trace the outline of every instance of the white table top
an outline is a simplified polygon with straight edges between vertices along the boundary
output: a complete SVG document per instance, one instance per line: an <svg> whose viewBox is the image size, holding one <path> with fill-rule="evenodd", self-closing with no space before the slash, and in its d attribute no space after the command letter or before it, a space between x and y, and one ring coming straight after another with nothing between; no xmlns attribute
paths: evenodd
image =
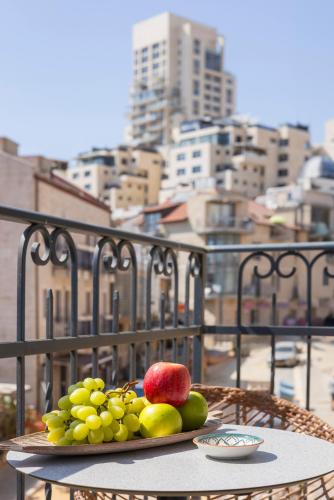
<svg viewBox="0 0 334 500"><path fill-rule="evenodd" d="M59 457L36 455L19 452L10 452L7 457L9 464L19 471L42 480L72 487L109 491L114 493L158 495L160 496L201 495L224 493L238 493L254 491L259 489L287 485L318 477L334 470L334 444L315 438L295 433L273 429L232 425L223 425L224 432L242 432L262 437L264 441L256 453L245 459L226 461L210 459L202 454L192 442L188 442L156 448L109 455Z"/></svg>

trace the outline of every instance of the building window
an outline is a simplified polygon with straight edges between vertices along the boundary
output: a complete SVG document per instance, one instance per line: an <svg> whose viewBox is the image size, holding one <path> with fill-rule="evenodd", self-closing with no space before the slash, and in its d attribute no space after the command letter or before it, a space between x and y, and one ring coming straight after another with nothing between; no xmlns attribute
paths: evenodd
<svg viewBox="0 0 334 500"><path fill-rule="evenodd" d="M197 151L193 151L192 156L194 158L201 157L201 150L195 150Z"/></svg>
<svg viewBox="0 0 334 500"><path fill-rule="evenodd" d="M199 102L196 100L194 100L193 103L193 113L194 115L198 115L199 113Z"/></svg>
<svg viewBox="0 0 334 500"><path fill-rule="evenodd" d="M270 138L270 142L274 144L276 143L276 138L272 138L274 137Z"/></svg>
<svg viewBox="0 0 334 500"><path fill-rule="evenodd" d="M253 167L253 172L256 173L257 171L257 167Z"/></svg>
<svg viewBox="0 0 334 500"><path fill-rule="evenodd" d="M147 56L143 56L141 60L142 63L146 63L148 61L148 57Z"/></svg>
<svg viewBox="0 0 334 500"><path fill-rule="evenodd" d="M193 52L196 54L200 54L201 46L201 44L199 39L194 39L193 44Z"/></svg>
<svg viewBox="0 0 334 500"><path fill-rule="evenodd" d="M186 171L186 170L185 168L181 168L176 170L178 171L176 172L178 176L185 175Z"/></svg>
<svg viewBox="0 0 334 500"><path fill-rule="evenodd" d="M146 73L148 69L146 66L144 67L142 67L141 71L142 73Z"/></svg>
<svg viewBox="0 0 334 500"><path fill-rule="evenodd" d="M283 177L288 175L288 169L284 168L280 169L278 169L278 175L279 177Z"/></svg>
<svg viewBox="0 0 334 500"><path fill-rule="evenodd" d="M197 173L201 172L202 168L201 170L201 166L197 165L195 166L193 166L192 169L192 173Z"/></svg>
<svg viewBox="0 0 334 500"><path fill-rule="evenodd" d="M205 99L210 101L211 100L211 96L209 94L205 94L204 96L204 100Z"/></svg>
<svg viewBox="0 0 334 500"><path fill-rule="evenodd" d="M152 45L152 50L155 51L153 50L158 50L159 48L159 43L155 43Z"/></svg>
<svg viewBox="0 0 334 500"><path fill-rule="evenodd" d="M78 173L73 173L72 176L73 179L75 179L79 177L79 173L77 172Z"/></svg>
<svg viewBox="0 0 334 500"><path fill-rule="evenodd" d="M210 111L211 110L211 106L207 104L204 106L204 108L205 110Z"/></svg>
<svg viewBox="0 0 334 500"><path fill-rule="evenodd" d="M220 97L218 96L213 96L213 101L216 102L220 103Z"/></svg>
<svg viewBox="0 0 334 500"><path fill-rule="evenodd" d="M240 136L236 136L235 142L236 141L238 143L242 142L242 137Z"/></svg>
<svg viewBox="0 0 334 500"><path fill-rule="evenodd" d="M200 73L200 60L198 59L194 59L193 64L193 70L194 74L199 75Z"/></svg>
<svg viewBox="0 0 334 500"><path fill-rule="evenodd" d="M205 90L211 90L211 85L209 84L205 84Z"/></svg>
<svg viewBox="0 0 334 500"><path fill-rule="evenodd" d="M232 90L228 88L226 91L226 101L229 105L230 104L233 102L233 94Z"/></svg>
<svg viewBox="0 0 334 500"><path fill-rule="evenodd" d="M216 183L219 185L220 185L224 184L224 180L222 179L218 179Z"/></svg>
<svg viewBox="0 0 334 500"><path fill-rule="evenodd" d="M123 196L122 195L118 195L118 200L123 200Z"/></svg>
<svg viewBox="0 0 334 500"><path fill-rule="evenodd" d="M211 80L211 75L206 73L205 75L205 79L207 80Z"/></svg>
<svg viewBox="0 0 334 500"><path fill-rule="evenodd" d="M222 61L221 53L217 53L217 52L210 50L206 50L205 55L205 65L206 69L214 71L221 71Z"/></svg>
<svg viewBox="0 0 334 500"><path fill-rule="evenodd" d="M126 165L128 164L128 162L126 158L122 158L121 163L121 164Z"/></svg>
<svg viewBox="0 0 334 500"><path fill-rule="evenodd" d="M218 92L219 93L221 89L219 88L221 87L214 86L213 89L214 92Z"/></svg>
<svg viewBox="0 0 334 500"><path fill-rule="evenodd" d="M218 113L220 113L220 108L216 106L213 107L213 112Z"/></svg>
<svg viewBox="0 0 334 500"><path fill-rule="evenodd" d="M159 67L159 63L153 63L153 67L152 65L153 69L153 70L157 70Z"/></svg>
<svg viewBox="0 0 334 500"><path fill-rule="evenodd" d="M85 184L84 187L84 189L89 190L91 189L91 184Z"/></svg>
<svg viewBox="0 0 334 500"><path fill-rule="evenodd" d="M176 161L181 161L186 159L186 154L184 153L179 153L176 158L178 160Z"/></svg>
<svg viewBox="0 0 334 500"><path fill-rule="evenodd" d="M279 146L288 146L289 144L289 139L280 139L279 142Z"/></svg>
<svg viewBox="0 0 334 500"><path fill-rule="evenodd" d="M91 176L91 171L85 171L84 174L85 177L87 177Z"/></svg>
<svg viewBox="0 0 334 500"><path fill-rule="evenodd" d="M154 59L160 58L158 57L160 56L159 52L153 52L152 57Z"/></svg>
<svg viewBox="0 0 334 500"><path fill-rule="evenodd" d="M193 80L193 94L195 95L199 95L200 93L200 84L199 80Z"/></svg>
<svg viewBox="0 0 334 500"><path fill-rule="evenodd" d="M280 154L278 157L278 161L281 162L288 161L288 154L287 154L283 153L285 154Z"/></svg>
<svg viewBox="0 0 334 500"><path fill-rule="evenodd" d="M253 137L251 136L247 136L247 142L252 142L253 141Z"/></svg>
<svg viewBox="0 0 334 500"><path fill-rule="evenodd" d="M217 76L214 76L213 79L214 82L220 83L221 82L221 78Z"/></svg>
<svg viewBox="0 0 334 500"><path fill-rule="evenodd" d="M323 273L323 286L328 286L329 284L329 277L324 268Z"/></svg>
<svg viewBox="0 0 334 500"><path fill-rule="evenodd" d="M232 109L228 108L226 110L226 114L227 116L231 116L232 114Z"/></svg>

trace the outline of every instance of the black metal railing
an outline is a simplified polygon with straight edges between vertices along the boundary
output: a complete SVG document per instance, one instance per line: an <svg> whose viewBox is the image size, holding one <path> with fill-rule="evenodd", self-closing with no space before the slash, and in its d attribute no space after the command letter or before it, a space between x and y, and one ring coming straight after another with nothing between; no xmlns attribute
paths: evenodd
<svg viewBox="0 0 334 500"><path fill-rule="evenodd" d="M206 335L227 335L234 339L236 364L236 385L240 387L242 380L242 343L253 334L258 337L269 336L271 340L270 389L273 394L275 385L275 344L277 336L296 336L306 339L306 386L305 407L310 408L312 336L334 336L334 326L314 326L314 273L319 274L319 264L324 258L325 266L322 270L327 282L334 277L331 258L334 254L334 243L325 242L266 245L238 245L202 247L80 222L4 206L0 206L0 221L10 221L20 229L24 225L17 247L5 252L6 258L14 258L17 251L17 266L16 311L16 340L0 339L0 360L16 359L17 409L16 431L18 435L25 433L25 406L26 358L32 356L44 356L45 392L42 407L48 411L52 406L55 389L54 369L57 356L68 356L63 364L69 367L68 381L75 382L80 374L82 352L86 358L86 367L94 377L100 373L102 365L108 364L107 383L113 385L120 384L124 371L129 379L139 378L154 360L170 358L188 365L194 382L202 382L203 340ZM54 333L53 274L43 283L47 286L44 334L39 329L38 338L26 335L27 274L32 264L38 270L51 266L70 270L64 277L70 280L70 315L62 337ZM214 261L218 277L224 276L225 256L231 254L238 256L233 261L232 278L236 284L234 297L234 324L207 325L204 318L207 295L206 269L209 264L211 279L215 279L211 261L216 255L222 258ZM87 265L83 271L78 264L78 235L92 235L96 243L92 251L91 273L92 321L89 335L78 335L78 318L80 310L80 272L87 272ZM280 325L277 308L280 296L279 281L285 282L290 279L299 285L299 294L305 296L304 325ZM248 325L244 318L244 296L252 291L256 305L263 289L270 309L266 322L260 317ZM101 303L102 286L107 275L113 278L113 288L107 319L103 318ZM18 474L17 499L23 499L25 495L23 475ZM36 285L29 295L35 300L34 294L44 291ZM226 292L222 289L216 296L223 303ZM51 498L52 486L46 485L46 498ZM103 325L111 325L110 331L103 331ZM2 249L9 244L1 238ZM128 285L122 288L120 283L126 279ZM126 351L126 360L124 365L124 347ZM260 286L266 282L266 289ZM122 315L124 305L126 313Z"/></svg>

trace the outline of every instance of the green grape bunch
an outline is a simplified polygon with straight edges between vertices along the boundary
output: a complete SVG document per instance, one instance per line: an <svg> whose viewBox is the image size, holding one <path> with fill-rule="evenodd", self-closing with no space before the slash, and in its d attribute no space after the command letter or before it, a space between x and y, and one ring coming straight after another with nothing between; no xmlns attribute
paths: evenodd
<svg viewBox="0 0 334 500"><path fill-rule="evenodd" d="M132 387L138 382L134 381L126 383L123 387L107 390L104 381L100 378L92 378L88 377L83 380L69 386L67 393L58 400L58 409L42 415L42 422L46 425L47 437L48 441L59 446L108 443L113 441L122 442L138 438L140 427L139 415L144 408L151 403L144 397L138 397Z"/></svg>

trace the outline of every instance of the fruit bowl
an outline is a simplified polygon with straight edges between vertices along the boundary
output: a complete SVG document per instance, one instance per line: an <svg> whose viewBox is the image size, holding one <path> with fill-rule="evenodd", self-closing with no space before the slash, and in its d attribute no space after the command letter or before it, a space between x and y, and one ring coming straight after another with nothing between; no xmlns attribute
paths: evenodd
<svg viewBox="0 0 334 500"><path fill-rule="evenodd" d="M194 444L198 447L201 452L210 457L218 459L238 459L246 457L254 453L263 442L262 438L252 435L236 433L230 433L216 432L198 436L193 439Z"/></svg>
<svg viewBox="0 0 334 500"><path fill-rule="evenodd" d="M0 443L0 450L11 451L16 451L46 455L86 455L103 454L123 452L168 445L190 440L198 436L214 432L221 424L221 420L213 418L209 418L201 428L194 430L157 438L139 438L124 442L115 442L96 444L84 444L68 446L61 446L52 444L48 441L46 432L41 432L17 437Z"/></svg>

